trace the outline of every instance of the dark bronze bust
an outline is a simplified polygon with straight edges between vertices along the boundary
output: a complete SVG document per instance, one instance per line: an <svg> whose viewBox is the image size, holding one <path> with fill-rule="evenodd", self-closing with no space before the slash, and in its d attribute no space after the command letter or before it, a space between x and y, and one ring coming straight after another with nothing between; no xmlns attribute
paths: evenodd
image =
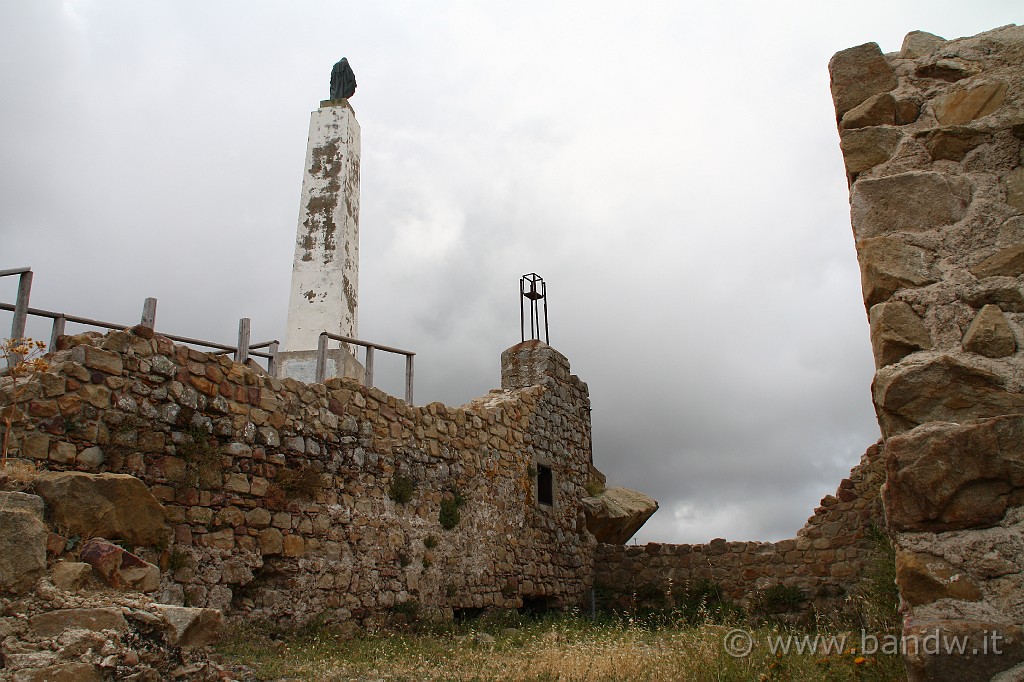
<svg viewBox="0 0 1024 682"><path fill-rule="evenodd" d="M348 62L347 58L343 58L332 67L330 85L330 99L333 100L350 98L353 95L356 88L356 82L354 74Z"/></svg>

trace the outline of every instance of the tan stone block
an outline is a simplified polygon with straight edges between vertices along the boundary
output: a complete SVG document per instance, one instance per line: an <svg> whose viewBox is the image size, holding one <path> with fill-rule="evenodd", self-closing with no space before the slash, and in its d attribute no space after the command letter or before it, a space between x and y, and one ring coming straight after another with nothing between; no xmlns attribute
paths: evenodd
<svg viewBox="0 0 1024 682"><path fill-rule="evenodd" d="M984 306L971 323L963 338L962 344L965 350L993 358L1006 357L1016 352L1016 343L1014 335L1002 311L997 305L989 304Z"/></svg>
<svg viewBox="0 0 1024 682"><path fill-rule="evenodd" d="M907 34L904 39L899 55L903 59L916 59L928 55L943 45L946 41L942 38L933 34L922 31L915 30Z"/></svg>
<svg viewBox="0 0 1024 682"><path fill-rule="evenodd" d="M102 384L83 384L79 391L81 398L93 406L101 409L110 407L110 389L103 385Z"/></svg>
<svg viewBox="0 0 1024 682"><path fill-rule="evenodd" d="M866 100L846 113L842 118L840 125L840 130L848 130L883 125L894 125L896 117L896 101L890 93L881 93L870 97Z"/></svg>
<svg viewBox="0 0 1024 682"><path fill-rule="evenodd" d="M233 549L235 545L235 538L233 530L229 528L219 531L204 534L201 538L201 544L219 549Z"/></svg>
<svg viewBox="0 0 1024 682"><path fill-rule="evenodd" d="M843 153L845 166L848 173L859 173L886 161L891 158L903 136L902 132L898 129L886 127L873 127L853 130L844 130L841 134L840 146Z"/></svg>
<svg viewBox="0 0 1024 682"><path fill-rule="evenodd" d="M301 535L294 534L290 534L283 537L283 555L291 557L302 557L305 553L305 542Z"/></svg>
<svg viewBox="0 0 1024 682"><path fill-rule="evenodd" d="M906 243L898 238L887 236L861 240L857 245L858 259L860 266L863 292L865 303L868 308L886 300L900 289L920 287L936 281L937 277L934 271L935 256L932 252Z"/></svg>
<svg viewBox="0 0 1024 682"><path fill-rule="evenodd" d="M998 82L992 82L969 88L957 89L938 98L934 102L933 107L937 120L944 125L961 125L990 114L997 110L1005 100L1007 89L1006 83Z"/></svg>
<svg viewBox="0 0 1024 682"><path fill-rule="evenodd" d="M74 462L77 454L77 450L74 444L66 442L51 443L48 458L52 461L64 464L69 464Z"/></svg>
<svg viewBox="0 0 1024 682"><path fill-rule="evenodd" d="M251 487L248 478L245 474L237 473L228 473L225 478L224 487L228 490L240 493L248 493Z"/></svg>
<svg viewBox="0 0 1024 682"><path fill-rule="evenodd" d="M262 530L259 534L259 544L261 553L265 555L274 555L282 553L284 545L282 532L275 528L269 528Z"/></svg>
<svg viewBox="0 0 1024 682"><path fill-rule="evenodd" d="M985 259L970 269L971 273L979 279L996 276L1007 276L1014 277L1024 274L1024 244L1015 244L1004 248L995 254Z"/></svg>
<svg viewBox="0 0 1024 682"><path fill-rule="evenodd" d="M23 436L21 444L21 452L22 456L34 459L47 459L49 453L50 437L44 434L38 433L28 433Z"/></svg>
<svg viewBox="0 0 1024 682"><path fill-rule="evenodd" d="M871 307L869 316L871 340L876 367L880 367L897 362L907 355L916 351L931 348L932 342L929 332L922 321L906 302L883 302Z"/></svg>
<svg viewBox="0 0 1024 682"><path fill-rule="evenodd" d="M87 367L93 369L117 376L122 374L123 368L123 364L121 355L90 346L77 346L72 353L72 357ZM75 355L81 355L83 359L78 359Z"/></svg>
<svg viewBox="0 0 1024 682"><path fill-rule="evenodd" d="M1006 203L1019 211L1024 211L1024 167L1018 166L1011 171L1002 179L1002 183L1006 191Z"/></svg>
<svg viewBox="0 0 1024 682"><path fill-rule="evenodd" d="M976 601L982 598L981 592L965 571L957 569L944 559L929 554L904 550L900 550L896 556L896 577L901 596L911 605L916 606L947 598L969 601Z"/></svg>
<svg viewBox="0 0 1024 682"><path fill-rule="evenodd" d="M188 509L187 516L188 520L193 523L203 525L208 525L212 522L214 515L213 510L205 506L193 506Z"/></svg>
<svg viewBox="0 0 1024 682"><path fill-rule="evenodd" d="M880 178L864 179L854 183L851 195L851 218L857 241L897 232L921 232L953 224L965 216L971 193L968 184L937 172L913 171Z"/></svg>

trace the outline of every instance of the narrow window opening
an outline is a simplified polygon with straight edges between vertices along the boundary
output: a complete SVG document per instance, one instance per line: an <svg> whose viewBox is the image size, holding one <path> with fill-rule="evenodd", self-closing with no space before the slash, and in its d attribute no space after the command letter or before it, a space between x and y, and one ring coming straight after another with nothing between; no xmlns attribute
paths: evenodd
<svg viewBox="0 0 1024 682"><path fill-rule="evenodd" d="M553 506L553 476L551 468L543 465L538 465L537 484L537 498L539 503L544 505Z"/></svg>

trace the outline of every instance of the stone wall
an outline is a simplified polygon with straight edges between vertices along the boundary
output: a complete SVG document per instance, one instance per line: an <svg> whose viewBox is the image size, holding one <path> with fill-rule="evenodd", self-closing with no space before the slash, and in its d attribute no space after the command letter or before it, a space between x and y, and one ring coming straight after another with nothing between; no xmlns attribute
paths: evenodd
<svg viewBox="0 0 1024 682"><path fill-rule="evenodd" d="M227 358L178 346L144 328L128 331L65 337L47 372L32 379L18 399L24 414L15 422L13 456L34 460L42 469L129 473L144 481L163 506L168 526L164 540L151 549L163 569L160 590L165 602L222 609L229 613L304 619L322 613L331 618L364 620L421 609L451 616L454 609L578 604L590 586L594 538L586 532L581 500L592 473L588 391L561 354L539 342L522 343L503 354L503 388L457 409L435 403L417 407L344 378L316 386L271 378ZM547 506L536 501L536 472L541 464L553 472L554 504ZM0 404L15 398L9 378L0 385ZM87 530L67 528L66 535L88 535Z"/></svg>
<svg viewBox="0 0 1024 682"><path fill-rule="evenodd" d="M718 538L706 544L678 545L650 543L640 546L600 545L595 559L594 585L609 599L608 606L619 611L670 606L664 597L673 591L680 595L694 585L710 583L720 587L725 599L751 612L773 607L763 599L768 590L782 586L801 596L802 602L786 604L795 612L815 612L830 615L849 612L857 606L850 601L851 591L878 556L878 539L873 530L883 527L879 489L884 478L880 445L872 445L863 456L861 461L841 483L835 495L826 496L796 537L777 542L730 542Z"/></svg>
<svg viewBox="0 0 1024 682"><path fill-rule="evenodd" d="M1020 352L1024 331L1024 29L1013 25L950 42L923 32L909 33L899 53L883 55L874 42L837 53L829 64L842 148L850 185L851 215L876 366L872 395L883 434L887 481L883 493L887 521L897 544L897 578L905 614L904 635L969 636L968 656L909 654L906 660L911 680L987 679L1024 661L1024 473L1024 363ZM998 633L1001 654L991 654L991 633Z"/></svg>

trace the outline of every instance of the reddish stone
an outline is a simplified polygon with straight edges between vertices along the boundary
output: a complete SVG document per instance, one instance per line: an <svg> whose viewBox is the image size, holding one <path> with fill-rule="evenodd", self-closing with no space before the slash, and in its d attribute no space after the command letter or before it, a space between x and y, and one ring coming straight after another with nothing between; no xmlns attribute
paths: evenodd
<svg viewBox="0 0 1024 682"><path fill-rule="evenodd" d="M109 585L118 589L137 589L147 593L159 588L159 569L131 553L101 538L93 538L83 545L80 558L84 562L90 564Z"/></svg>
<svg viewBox="0 0 1024 682"><path fill-rule="evenodd" d="M47 538L47 553L54 556L58 556L65 551L67 544L67 538L64 536L50 531Z"/></svg>

